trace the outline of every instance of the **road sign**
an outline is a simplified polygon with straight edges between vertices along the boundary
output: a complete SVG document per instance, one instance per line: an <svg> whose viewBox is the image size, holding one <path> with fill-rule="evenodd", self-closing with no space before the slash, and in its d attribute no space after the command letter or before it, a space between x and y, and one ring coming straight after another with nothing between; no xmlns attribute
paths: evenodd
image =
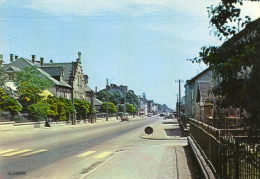
<svg viewBox="0 0 260 179"><path fill-rule="evenodd" d="M149 126L147 127L146 127L144 131L145 131L145 133L149 135L153 133L153 128Z"/></svg>

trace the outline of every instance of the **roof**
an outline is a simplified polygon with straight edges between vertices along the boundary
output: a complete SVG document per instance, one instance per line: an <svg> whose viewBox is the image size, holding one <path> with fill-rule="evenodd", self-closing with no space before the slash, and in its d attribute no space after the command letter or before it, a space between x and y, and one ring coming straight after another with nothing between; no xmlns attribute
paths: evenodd
<svg viewBox="0 0 260 179"><path fill-rule="evenodd" d="M62 74L62 68L64 67L60 66L55 67L57 66L41 66L38 68L40 68L46 72L51 76L61 76Z"/></svg>
<svg viewBox="0 0 260 179"><path fill-rule="evenodd" d="M73 66L72 62L68 62L70 63L45 63L44 66L51 67L63 67L64 73L64 77L63 79L68 83L69 83L72 76Z"/></svg>
<svg viewBox="0 0 260 179"><path fill-rule="evenodd" d="M20 69L13 66L10 66L4 71L9 72L19 72L20 70Z"/></svg>
<svg viewBox="0 0 260 179"><path fill-rule="evenodd" d="M233 36L233 37L229 39L225 42L223 43L221 47L227 49L225 48L229 49L233 48L239 43L241 43L238 41L246 41L247 45L249 43L248 39L252 39L258 41L259 41L260 31L260 18L257 19L247 24L245 28L238 33ZM242 38L245 37L247 38Z"/></svg>
<svg viewBox="0 0 260 179"><path fill-rule="evenodd" d="M94 97L93 100L94 107L95 106L99 106L103 104L103 102ZM86 100L90 102L91 102L91 98L90 97L86 97Z"/></svg>
<svg viewBox="0 0 260 179"><path fill-rule="evenodd" d="M86 83L86 89L85 87L86 91L87 92L93 91Z"/></svg>
<svg viewBox="0 0 260 179"><path fill-rule="evenodd" d="M210 99L210 89L211 91L213 84L212 86L212 82L208 81L198 81L198 91L197 100L196 100L197 102L202 101L204 102Z"/></svg>
<svg viewBox="0 0 260 179"><path fill-rule="evenodd" d="M209 67L207 68L200 73L195 76L189 80L186 81L186 84L189 84L199 78L206 73L211 70Z"/></svg>
<svg viewBox="0 0 260 179"><path fill-rule="evenodd" d="M67 88L71 88L71 86L64 81L63 80L59 81L53 78L46 72L40 68L36 68L38 71L48 79L52 81L55 85L69 87ZM17 63L15 67L18 68L19 68L19 61L23 61L27 63L28 65L32 67L34 66L39 67L31 62L31 61L24 58L19 58L18 60L14 61L9 64L5 66L5 69L10 69L8 68L14 65L14 63Z"/></svg>
<svg viewBox="0 0 260 179"><path fill-rule="evenodd" d="M96 98L94 98L93 102L94 100L94 105L97 106L102 105L104 103L102 102Z"/></svg>

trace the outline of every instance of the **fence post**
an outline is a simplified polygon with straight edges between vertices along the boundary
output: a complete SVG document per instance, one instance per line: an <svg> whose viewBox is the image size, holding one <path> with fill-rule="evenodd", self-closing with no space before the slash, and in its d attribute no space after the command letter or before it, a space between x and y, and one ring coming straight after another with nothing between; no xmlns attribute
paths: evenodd
<svg viewBox="0 0 260 179"><path fill-rule="evenodd" d="M239 140L238 142L237 138L235 138L235 152L234 150L235 154L234 158L235 162L235 178L238 179L239 179Z"/></svg>

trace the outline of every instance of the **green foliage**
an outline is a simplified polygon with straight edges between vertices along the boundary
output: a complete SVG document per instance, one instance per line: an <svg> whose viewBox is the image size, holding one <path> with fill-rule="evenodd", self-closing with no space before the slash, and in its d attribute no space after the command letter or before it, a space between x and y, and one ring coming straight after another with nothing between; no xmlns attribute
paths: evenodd
<svg viewBox="0 0 260 179"><path fill-rule="evenodd" d="M77 114L80 118L81 117L85 118L88 112L89 114L90 110L90 104L89 102L85 100L75 99L74 102L75 108L77 112Z"/></svg>
<svg viewBox="0 0 260 179"><path fill-rule="evenodd" d="M126 112L131 113L135 113L136 111L136 107L132 104L126 104Z"/></svg>
<svg viewBox="0 0 260 179"><path fill-rule="evenodd" d="M2 88L0 88L0 110L3 110L2 107L6 102L8 98L8 96Z"/></svg>
<svg viewBox="0 0 260 179"><path fill-rule="evenodd" d="M75 109L70 100L69 100L62 98L58 98L49 96L46 101L49 107L48 114L48 116L52 117L54 120L59 121L64 121L68 119L69 118L69 114L74 113L75 113Z"/></svg>
<svg viewBox="0 0 260 179"><path fill-rule="evenodd" d="M7 81L8 77L6 73L5 72L4 68L2 67L0 67L0 88L3 88L6 81Z"/></svg>
<svg viewBox="0 0 260 179"><path fill-rule="evenodd" d="M101 110L104 112L106 112L107 107L108 108L108 112L110 113L114 113L118 112L117 108L116 107L113 103L109 102L104 102L101 107Z"/></svg>
<svg viewBox="0 0 260 179"><path fill-rule="evenodd" d="M120 112L124 112L125 105L124 104L120 104L118 107L118 111Z"/></svg>
<svg viewBox="0 0 260 179"><path fill-rule="evenodd" d="M17 100L11 97L8 97L5 103L2 108L3 108L4 111L10 111L11 113L15 113L21 111L22 109L22 107Z"/></svg>
<svg viewBox="0 0 260 179"><path fill-rule="evenodd" d="M41 94L44 89L51 87L51 82L47 79L46 79L39 77L39 73L35 66L30 68L28 66L21 71L16 73L16 77L15 80L17 87L19 96L19 100L23 107L24 111L28 112L27 109L30 105L34 104L42 100L43 97L39 95Z"/></svg>
<svg viewBox="0 0 260 179"><path fill-rule="evenodd" d="M139 106L139 99L137 95L135 95L134 91L130 90L127 92L126 98L126 102L132 104L136 105L134 106Z"/></svg>
<svg viewBox="0 0 260 179"><path fill-rule="evenodd" d="M35 121L44 120L42 119L46 118L48 113L49 107L46 102L42 101L39 101L33 104L29 105L27 109L30 117Z"/></svg>
<svg viewBox="0 0 260 179"><path fill-rule="evenodd" d="M22 107L17 100L7 95L3 89L1 87L0 90L0 110L3 111L9 111L13 113L21 111Z"/></svg>
<svg viewBox="0 0 260 179"><path fill-rule="evenodd" d="M97 99L98 99L103 102L105 102L110 101L110 100L112 97L112 95L105 90L103 90L99 91L96 95L97 95Z"/></svg>
<svg viewBox="0 0 260 179"><path fill-rule="evenodd" d="M116 105L119 104L120 104L121 101L123 97L117 90L116 93L115 91L112 95L111 93L110 96L109 101Z"/></svg>
<svg viewBox="0 0 260 179"><path fill-rule="evenodd" d="M223 38L229 38L236 34L238 32L247 24L252 20L249 16L241 17L241 9L237 6L238 4L243 5L243 0L221 0L221 4L220 2L217 6L212 6L208 7L208 12L210 20L210 23L212 27L212 30L215 36L217 36L220 40ZM232 23L234 24L236 25L232 25ZM250 0L253 1L255 0Z"/></svg>
<svg viewBox="0 0 260 179"><path fill-rule="evenodd" d="M259 45L259 39L260 35L259 33L258 24L254 22L249 23L251 19L247 15L244 18L240 17L240 8L233 6L237 3L243 5L242 0L223 0L218 6L212 6L208 8L210 20L215 36L219 37L219 39L234 37L224 43L221 47L211 46L205 46L201 48L201 52L199 52L199 57L189 60L198 63L203 62L209 66L214 73L214 78L216 86L212 91L216 97L216 103L219 108L226 108L230 106L244 110L250 114L247 117L248 126L260 128L260 85L260 60L259 62L260 54L258 53ZM247 24L247 32L243 34L246 38L246 41L238 40L244 37L242 36L233 36L241 30ZM254 37L247 37L250 32L254 32L255 33ZM236 26L229 26L230 22L235 22Z"/></svg>

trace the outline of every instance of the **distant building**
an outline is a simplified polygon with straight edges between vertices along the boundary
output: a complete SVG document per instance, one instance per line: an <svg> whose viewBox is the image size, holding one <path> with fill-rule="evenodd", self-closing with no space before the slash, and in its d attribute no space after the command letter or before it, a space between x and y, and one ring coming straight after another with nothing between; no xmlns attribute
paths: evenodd
<svg viewBox="0 0 260 179"><path fill-rule="evenodd" d="M117 86L119 85L113 84L111 84L107 86L107 88L108 92L113 93L114 93L118 92L122 97L126 97L128 91L128 87L123 85Z"/></svg>
<svg viewBox="0 0 260 179"><path fill-rule="evenodd" d="M209 67L194 77L190 80L187 80L186 84L185 85L185 93L184 110L185 114L190 117L200 120L204 117L205 113L209 118L213 113L212 108L213 108L212 104L209 99L210 91L212 89L214 81L212 72Z"/></svg>
<svg viewBox="0 0 260 179"><path fill-rule="evenodd" d="M140 97L140 108L139 106L140 110L140 114L143 115L148 115L148 99L147 101L145 93L143 93L143 97Z"/></svg>

